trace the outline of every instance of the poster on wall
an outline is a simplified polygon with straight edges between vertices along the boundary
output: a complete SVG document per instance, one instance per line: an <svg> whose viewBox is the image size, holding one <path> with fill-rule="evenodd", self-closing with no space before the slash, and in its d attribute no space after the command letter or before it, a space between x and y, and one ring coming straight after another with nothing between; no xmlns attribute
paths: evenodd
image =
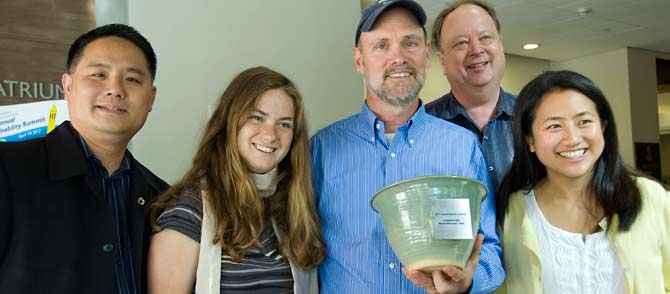
<svg viewBox="0 0 670 294"><path fill-rule="evenodd" d="M61 123L69 118L67 107L67 102L64 100L50 100L50 101L0 106L0 142L10 142L23 141L43 137Z"/></svg>

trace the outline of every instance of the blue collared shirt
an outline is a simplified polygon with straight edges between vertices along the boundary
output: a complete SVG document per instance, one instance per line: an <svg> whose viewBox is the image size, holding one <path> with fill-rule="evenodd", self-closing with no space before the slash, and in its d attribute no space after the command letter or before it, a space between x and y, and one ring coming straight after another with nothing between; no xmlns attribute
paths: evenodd
<svg viewBox="0 0 670 294"><path fill-rule="evenodd" d="M477 136L482 146L485 155L490 165L488 168L496 188L500 186L501 182L511 165L514 153L514 149L512 130L512 115L516 98L517 97L500 89L499 99L493 117L488 123L483 132L467 113L463 107L456 99L451 91L445 95L426 105L426 112L468 129Z"/></svg>
<svg viewBox="0 0 670 294"><path fill-rule="evenodd" d="M318 269L321 293L425 293L405 278L401 270L401 264L387 240L380 217L370 208L370 201L375 192L388 185L413 177L444 174L465 176L478 179L492 191L487 164L476 137L466 130L446 121L427 114L422 104L409 121L398 129L391 143L387 144L384 134L385 125L364 103L362 112L332 124L320 131L311 139L314 186L317 197L317 208L320 216L328 254ZM505 276L501 263L501 249L495 229L494 193L490 193L481 205L480 230L485 236L478 267L474 273L472 293L486 293L494 290L500 286Z"/></svg>
<svg viewBox="0 0 670 294"><path fill-rule="evenodd" d="M102 250L116 250L115 292L120 294L131 293L137 293L136 284L136 280L137 276L134 272L132 254L127 219L127 202L129 198L130 166L130 161L127 149L121 164L118 170L110 176L102 163L90 150L83 138L77 133L87 158L96 176L97 182L107 203L113 211L116 237L115 243Z"/></svg>

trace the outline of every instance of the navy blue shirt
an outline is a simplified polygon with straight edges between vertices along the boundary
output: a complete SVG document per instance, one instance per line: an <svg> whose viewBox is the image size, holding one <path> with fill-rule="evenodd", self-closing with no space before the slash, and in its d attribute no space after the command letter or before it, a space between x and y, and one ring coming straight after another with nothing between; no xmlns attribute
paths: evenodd
<svg viewBox="0 0 670 294"><path fill-rule="evenodd" d="M487 124L483 132L468 114L464 108L456 99L451 91L445 95L426 105L426 112L468 129L477 136L481 144L486 158L489 165L488 167L496 189L499 187L512 162L514 151L512 131L512 115L516 98L517 97L500 89L499 97L495 112L492 119Z"/></svg>
<svg viewBox="0 0 670 294"><path fill-rule="evenodd" d="M110 176L100 160L92 153L80 134L77 133L83 147L85 155L89 162L95 175L101 192L107 203L113 211L116 237L114 244L107 244L103 246L103 251L115 251L116 263L116 268L115 287L116 293L137 293L136 284L136 275L133 268L131 247L127 221L127 202L129 198L130 166L129 152L126 150L120 167Z"/></svg>

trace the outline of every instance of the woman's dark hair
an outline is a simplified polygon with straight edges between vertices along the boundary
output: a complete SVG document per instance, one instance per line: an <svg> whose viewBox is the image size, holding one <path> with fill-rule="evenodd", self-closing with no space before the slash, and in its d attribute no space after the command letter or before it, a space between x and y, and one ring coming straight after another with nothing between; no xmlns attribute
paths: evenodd
<svg viewBox="0 0 670 294"><path fill-rule="evenodd" d="M616 213L620 219L618 226L620 230L628 230L635 220L641 208L641 199L640 192L635 183L634 176L641 176L638 172L626 165L619 153L616 125L612 110L601 90L588 78L576 72L565 70L561 71L549 71L541 74L526 85L518 96L513 114L514 159L510 169L504 178L496 195L496 208L498 223L502 225L506 214L511 194L519 190L530 191L539 181L548 175L545 166L540 162L535 153L530 152L526 138L532 135L532 125L536 115L537 108L545 95L566 90L574 90L589 98L595 105L603 127L604 147L602 154L595 162L592 175L589 183L589 187L595 196L597 204L601 207L608 220Z"/></svg>

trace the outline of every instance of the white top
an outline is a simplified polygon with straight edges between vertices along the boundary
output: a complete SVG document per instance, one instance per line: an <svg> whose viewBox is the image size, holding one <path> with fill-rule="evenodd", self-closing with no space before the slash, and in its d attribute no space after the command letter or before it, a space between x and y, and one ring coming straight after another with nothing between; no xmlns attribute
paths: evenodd
<svg viewBox="0 0 670 294"><path fill-rule="evenodd" d="M220 294L221 259L222 249L221 243L214 243L212 242L215 231L215 221L212 216L207 199L206 190L201 190L203 209L200 248L196 274L195 294ZM318 281L316 269L307 270L296 266L289 262L294 283L294 293L299 294L307 294L318 293ZM252 180L256 187L260 197L264 198L275 194L277 183L276 181L277 167L265 174L255 174L251 173ZM275 233L280 241L282 237L274 219L272 219L272 225Z"/></svg>
<svg viewBox="0 0 670 294"><path fill-rule="evenodd" d="M543 290L544 294L557 293L567 293L571 294L580 293L586 294L597 293L625 293L623 269L615 253L613 245L606 236L605 231L607 224L604 219L600 224L602 231L586 235L584 239L581 233L568 232L552 225L547 221L538 205L533 190L524 196L526 204L528 217L532 224L538 239L538 243L541 254Z"/></svg>
<svg viewBox="0 0 670 294"><path fill-rule="evenodd" d="M395 136L397 134L395 133L385 133L385 137L388 145L389 144L390 144Z"/></svg>

